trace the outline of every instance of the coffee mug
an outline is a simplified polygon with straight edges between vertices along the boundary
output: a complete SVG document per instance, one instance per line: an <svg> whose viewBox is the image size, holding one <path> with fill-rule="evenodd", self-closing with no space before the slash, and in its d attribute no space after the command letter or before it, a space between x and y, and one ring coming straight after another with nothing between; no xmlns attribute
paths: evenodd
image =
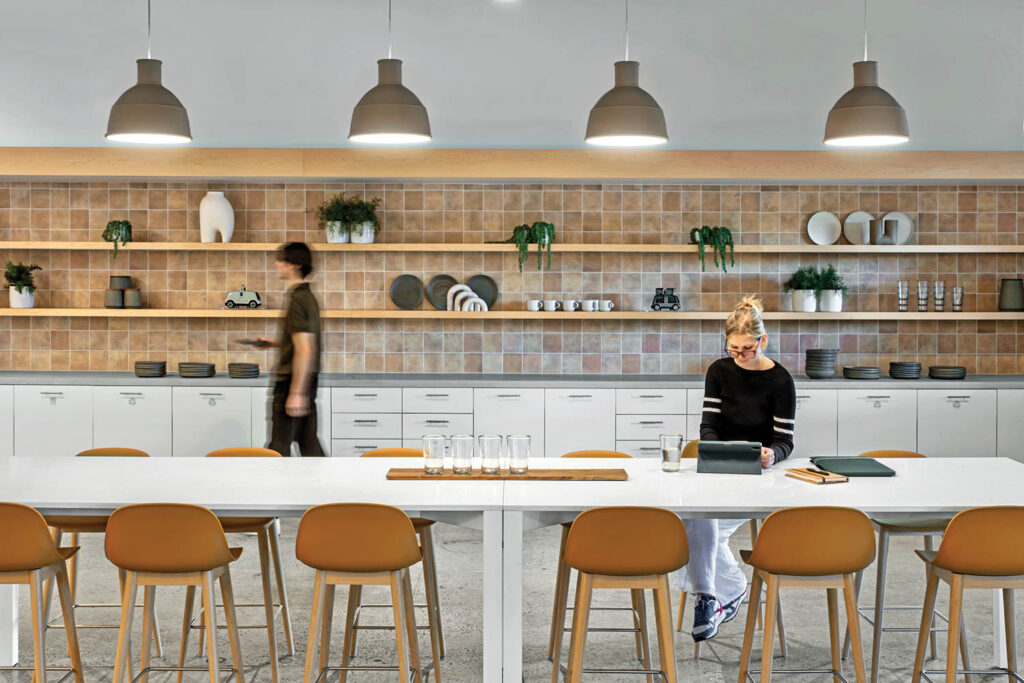
<svg viewBox="0 0 1024 683"><path fill-rule="evenodd" d="M532 311L540 311L543 307L543 302L538 299L529 299L526 303L527 310Z"/></svg>
<svg viewBox="0 0 1024 683"><path fill-rule="evenodd" d="M562 310L569 311L574 311L579 310L581 304L580 300L566 299L561 301Z"/></svg>
<svg viewBox="0 0 1024 683"><path fill-rule="evenodd" d="M614 303L610 300L600 300L600 310L606 312L611 312L614 308Z"/></svg>
<svg viewBox="0 0 1024 683"><path fill-rule="evenodd" d="M582 310L588 312L595 312L599 310L599 300L593 299L588 299L582 301Z"/></svg>
<svg viewBox="0 0 1024 683"><path fill-rule="evenodd" d="M561 307L561 302L558 300L551 299L549 300L544 300L543 304L544 306L544 310L550 312L558 311Z"/></svg>

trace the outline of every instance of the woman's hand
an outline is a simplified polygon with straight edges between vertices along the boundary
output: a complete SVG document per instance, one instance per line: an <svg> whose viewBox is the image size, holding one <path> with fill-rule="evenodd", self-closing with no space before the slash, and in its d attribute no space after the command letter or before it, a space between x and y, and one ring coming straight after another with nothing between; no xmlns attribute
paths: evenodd
<svg viewBox="0 0 1024 683"><path fill-rule="evenodd" d="M770 468L775 462L775 455L773 449L766 447L762 447L761 452L761 462L762 468Z"/></svg>

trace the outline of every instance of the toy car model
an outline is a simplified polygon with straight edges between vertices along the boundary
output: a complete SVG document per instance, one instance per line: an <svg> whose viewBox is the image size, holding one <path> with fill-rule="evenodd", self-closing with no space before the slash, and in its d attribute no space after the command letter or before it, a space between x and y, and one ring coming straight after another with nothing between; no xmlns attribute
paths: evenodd
<svg viewBox="0 0 1024 683"><path fill-rule="evenodd" d="M674 288L656 288L656 292L651 307L655 311L660 311L664 310L679 311L681 307L679 297L674 294Z"/></svg>
<svg viewBox="0 0 1024 683"><path fill-rule="evenodd" d="M251 309L256 309L262 305L262 301L258 292L250 291L246 290L245 285L241 285L239 290L228 291L224 304L226 308L231 309L238 307L247 307Z"/></svg>

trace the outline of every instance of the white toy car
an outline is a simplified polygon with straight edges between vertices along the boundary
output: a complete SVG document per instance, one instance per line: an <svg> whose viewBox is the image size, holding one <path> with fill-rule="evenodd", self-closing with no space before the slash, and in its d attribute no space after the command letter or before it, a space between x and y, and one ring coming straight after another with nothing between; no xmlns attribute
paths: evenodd
<svg viewBox="0 0 1024 683"><path fill-rule="evenodd" d="M226 308L231 309L238 307L247 307L251 309L259 308L262 304L259 292L247 291L245 285L241 285L239 290L228 291L224 304Z"/></svg>

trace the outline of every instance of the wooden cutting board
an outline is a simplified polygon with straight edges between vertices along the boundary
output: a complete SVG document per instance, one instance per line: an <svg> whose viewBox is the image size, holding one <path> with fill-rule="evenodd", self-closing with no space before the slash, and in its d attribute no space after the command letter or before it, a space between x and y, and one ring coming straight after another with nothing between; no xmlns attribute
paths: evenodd
<svg viewBox="0 0 1024 683"><path fill-rule="evenodd" d="M615 468L575 469L531 469L525 474L512 474L505 468L498 474L484 474L476 468L471 474L455 474L451 469L446 469L443 474L428 474L421 468L391 468L387 474L387 480L419 481L458 480L507 480L530 481L626 481L628 477L626 470Z"/></svg>

